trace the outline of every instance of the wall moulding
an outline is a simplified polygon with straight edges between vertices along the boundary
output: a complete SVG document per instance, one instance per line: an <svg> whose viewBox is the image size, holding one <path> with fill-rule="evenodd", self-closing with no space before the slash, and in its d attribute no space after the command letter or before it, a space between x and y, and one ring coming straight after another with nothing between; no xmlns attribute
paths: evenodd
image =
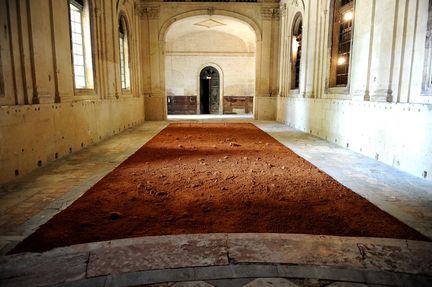
<svg viewBox="0 0 432 287"><path fill-rule="evenodd" d="M349 95L349 87L330 87L332 88L327 87L325 90L325 94L330 94L345 95Z"/></svg>
<svg viewBox="0 0 432 287"><path fill-rule="evenodd" d="M370 94L368 90L357 90L353 92L353 97L352 99L356 101L369 101L370 99Z"/></svg>
<svg viewBox="0 0 432 287"><path fill-rule="evenodd" d="M379 102L392 102L393 100L392 90L390 89L378 89L374 91L370 97L370 101Z"/></svg>

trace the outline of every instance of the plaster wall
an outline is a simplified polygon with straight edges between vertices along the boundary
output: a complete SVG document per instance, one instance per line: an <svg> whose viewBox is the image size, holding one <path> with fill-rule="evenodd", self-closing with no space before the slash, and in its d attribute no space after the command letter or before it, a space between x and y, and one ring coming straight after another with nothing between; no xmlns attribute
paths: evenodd
<svg viewBox="0 0 432 287"><path fill-rule="evenodd" d="M14 106L0 108L0 182L6 182L25 174L52 161L119 133L126 129L142 123L144 118L143 98L129 97L131 98L61 103Z"/></svg>
<svg viewBox="0 0 432 287"><path fill-rule="evenodd" d="M431 134L432 128L432 106L423 104L401 104L397 105L388 103L349 101L334 99L316 99L290 98L278 98L278 121L302 131L322 138L341 146L363 154L414 175L432 179L432 138Z"/></svg>
<svg viewBox="0 0 432 287"><path fill-rule="evenodd" d="M221 97L228 96L255 96L255 57L254 46L250 47L240 38L225 33L210 31L206 31L186 35L166 44L167 51L165 60L166 84L166 92L168 96L199 96L200 92L200 86L199 76L202 69L207 66L212 66L219 70L220 76L220 89Z"/></svg>
<svg viewBox="0 0 432 287"><path fill-rule="evenodd" d="M222 71L221 80L223 96L254 96L255 92L255 60L254 56L233 56L203 55L168 55L166 59L166 67L167 95L183 95L190 96L194 95L199 96L199 74L205 66L213 66Z"/></svg>
<svg viewBox="0 0 432 287"><path fill-rule="evenodd" d="M20 1L0 1L0 23L2 28L0 32L0 75L2 87L0 94L0 184L21 176L47 163L88 145L99 141L143 121L144 117L144 101L139 49L140 45L137 17L132 1L92 1L90 7L92 54L94 74L94 87L90 89L75 89L73 73L68 1L38 0ZM131 88L122 91L120 78L118 21L120 14L126 18L129 34L130 76Z"/></svg>

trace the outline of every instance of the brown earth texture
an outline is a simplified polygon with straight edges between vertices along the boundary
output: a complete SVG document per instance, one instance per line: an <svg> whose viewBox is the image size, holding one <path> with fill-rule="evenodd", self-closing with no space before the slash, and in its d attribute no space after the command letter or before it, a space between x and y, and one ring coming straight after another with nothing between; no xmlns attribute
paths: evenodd
<svg viewBox="0 0 432 287"><path fill-rule="evenodd" d="M419 233L378 208L365 199L348 189L250 123L180 123L171 124L95 185L69 207L55 216L17 246L11 253L29 251L38 252L57 247L90 242L143 236L206 233L296 233L347 236L382 237L421 240L429 240Z"/></svg>

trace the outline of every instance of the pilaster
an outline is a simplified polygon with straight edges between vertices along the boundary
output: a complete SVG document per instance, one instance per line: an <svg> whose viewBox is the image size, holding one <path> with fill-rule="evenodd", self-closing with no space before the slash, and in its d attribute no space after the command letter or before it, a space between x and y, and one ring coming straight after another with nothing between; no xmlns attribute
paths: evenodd
<svg viewBox="0 0 432 287"><path fill-rule="evenodd" d="M396 18L398 13L397 8L397 1L376 1L375 10L375 18L373 24L374 33L372 45L372 57L370 81L371 92L370 99L372 101L385 102L393 102L393 97L392 93L393 88L392 77L393 73L395 52L394 50L396 37ZM379 11L386 11L386 13L382 13Z"/></svg>
<svg viewBox="0 0 432 287"><path fill-rule="evenodd" d="M164 43L164 39L159 39L159 23L160 5L148 5L140 1L136 6L137 15L140 17L142 24L148 28L144 35L142 35L147 42L148 40L148 47L145 62L147 62L151 73L147 73L150 80L149 86L145 95L145 112L146 120L164 120L167 114L166 107L166 102L164 80Z"/></svg>

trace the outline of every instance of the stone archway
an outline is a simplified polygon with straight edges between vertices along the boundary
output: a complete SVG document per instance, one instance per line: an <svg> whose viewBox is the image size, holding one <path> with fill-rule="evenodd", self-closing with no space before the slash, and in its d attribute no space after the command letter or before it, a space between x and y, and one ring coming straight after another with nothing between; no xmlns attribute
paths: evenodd
<svg viewBox="0 0 432 287"><path fill-rule="evenodd" d="M219 15L197 15L183 18L172 23L166 31L164 36L165 88L168 98L168 114L188 114L195 109L197 114L207 113L216 114L253 114L253 104L256 92L257 81L256 76L257 42L256 31L248 24L235 18ZM207 99L201 97L205 80L201 76L196 83L196 72L200 73L208 66L213 67L221 80L218 84L218 91L217 106L213 105L211 110L203 110L202 101ZM176 77L184 79L180 84L175 77L173 71L177 73ZM222 82L221 77L224 70Z"/></svg>
<svg viewBox="0 0 432 287"><path fill-rule="evenodd" d="M258 2L247 6L241 3L216 3L198 2L190 3L176 2L175 6L170 3L146 3L142 1L136 3L137 12L140 16L141 42L148 43L143 50L142 67L143 75L147 80L141 88L145 98L145 112L147 120L162 120L167 118L167 103L166 70L167 35L172 27L185 20L195 17L223 17L235 20L249 27L254 36L255 54L255 67L253 71L255 75L255 80L252 84L255 90L254 104L252 108L254 117L258 119L269 120L275 119L276 105L276 97L278 93L278 42L277 37L279 29L279 3ZM209 59L202 63L215 61ZM238 10L241 4L243 9ZM230 81L228 76L226 84ZM239 75L244 74L239 71Z"/></svg>

